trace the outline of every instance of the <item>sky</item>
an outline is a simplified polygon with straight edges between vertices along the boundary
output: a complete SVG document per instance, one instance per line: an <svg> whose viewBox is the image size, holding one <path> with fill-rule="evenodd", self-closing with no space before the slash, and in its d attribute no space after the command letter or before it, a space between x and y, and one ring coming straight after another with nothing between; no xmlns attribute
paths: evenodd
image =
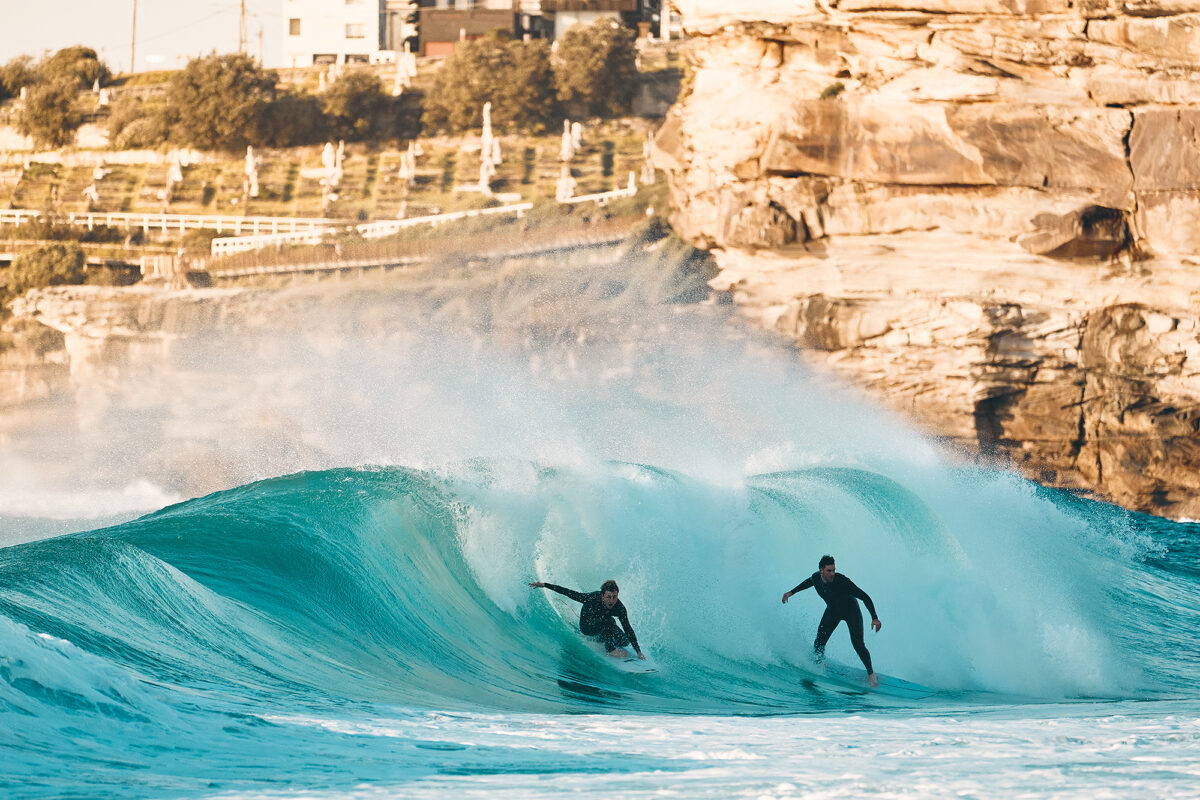
<svg viewBox="0 0 1200 800"><path fill-rule="evenodd" d="M115 73L129 70L134 0L0 0L0 64L24 53L40 58L45 52L79 44L94 48ZM136 71L180 68L191 57L212 52L231 52L237 50L240 0L136 0ZM281 43L281 0L245 0L247 23L248 53L258 57L258 28L263 29L263 56L265 66L279 66Z"/></svg>

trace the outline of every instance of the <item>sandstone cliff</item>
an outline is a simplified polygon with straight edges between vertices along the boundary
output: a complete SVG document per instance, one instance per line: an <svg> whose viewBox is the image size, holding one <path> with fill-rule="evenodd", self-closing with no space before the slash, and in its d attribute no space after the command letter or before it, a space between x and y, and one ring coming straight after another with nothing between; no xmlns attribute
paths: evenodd
<svg viewBox="0 0 1200 800"><path fill-rule="evenodd" d="M1009 462L1045 484L1085 489L1126 506L1167 515L1200 517L1200 93L1200 2L1189 0L813 0L807 2L678 0L691 43L692 78L656 138L656 162L670 174L675 230L715 253L722 271L712 285L730 290L744 312L796 341L811 357L970 453Z"/></svg>

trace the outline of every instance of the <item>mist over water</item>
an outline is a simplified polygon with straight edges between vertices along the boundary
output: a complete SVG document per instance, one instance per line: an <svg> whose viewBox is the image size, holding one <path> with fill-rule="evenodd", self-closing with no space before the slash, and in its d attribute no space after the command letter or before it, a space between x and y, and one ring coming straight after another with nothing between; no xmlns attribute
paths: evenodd
<svg viewBox="0 0 1200 800"><path fill-rule="evenodd" d="M430 467L477 458L520 458L555 463L626 460L698 472L724 480L787 467L830 462L852 463L872 455L933 454L920 439L832 383L810 377L785 346L732 320L730 306L671 302L702 287L702 275L688 270L651 280L647 265L625 261L598 275L596 268L453 272L442 285L411 278L399 284L323 284L274 293L269 301L230 302L221 326L133 346L81 376L69 423L36 430L4 454L7 475L19 481L4 508L30 514L39 494L74 493L82 486L152 508L178 498L296 471L369 463ZM41 507L59 507L57 497Z"/></svg>
<svg viewBox="0 0 1200 800"><path fill-rule="evenodd" d="M1037 487L1013 475L966 466L848 388L805 367L796 351L740 322L727 304L693 302L705 276L642 255L606 268L447 268L445 275L286 289L264 314L229 315L225 330L167 340L128 359L74 400L75 426L35 432L3 453L0 555L0 710L15 723L0 740L11 765L0 786L74 788L77 761L57 754L79 726L92 731L86 779L119 784L121 768L140 776L129 796L206 796L202 782L237 793L265 783L350 797L361 782L416 791L450 775L479 775L466 788L523 791L513 775L538 774L553 788L606 796L611 787L554 776L653 774L638 790L662 788L673 774L762 751L730 774L763 792L763 761L781 756L736 721L745 715L864 714L875 722L847 735L889 752L871 730L920 715L985 713L1026 722L1043 703L1195 701L1200 590L1195 526L1164 522ZM916 704L825 682L807 660L822 605L811 591L779 603L827 551L875 601L885 628L866 638L878 669L935 688L934 698ZM622 675L582 645L549 597L525 585L539 579L589 591L615 576L641 641L661 669L654 677ZM693 735L725 743L701 753L622 743L597 756L594 743L605 731L561 714L600 714L618 729L649 713L696 721L665 725L659 743ZM535 752L512 740L533 716L558 731L565 750ZM830 657L857 666L843 627L832 637ZM1064 712L1081 729L1093 712ZM972 772L960 765L946 785Z"/></svg>

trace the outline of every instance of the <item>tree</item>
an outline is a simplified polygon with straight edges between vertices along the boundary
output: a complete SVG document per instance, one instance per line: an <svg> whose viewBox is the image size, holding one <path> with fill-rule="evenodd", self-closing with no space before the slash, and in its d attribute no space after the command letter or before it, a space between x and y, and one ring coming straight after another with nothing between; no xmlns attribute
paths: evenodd
<svg viewBox="0 0 1200 800"><path fill-rule="evenodd" d="M558 105L555 101L553 72L550 45L545 39L527 41L514 41L507 46L512 56L511 76L499 89L493 102L501 108L499 113L493 107L493 118L498 119L503 127L509 118L502 110L508 106L513 109L512 124L542 133L558 116Z"/></svg>
<svg viewBox="0 0 1200 800"><path fill-rule="evenodd" d="M78 245L71 243L63 244L55 243L24 252L15 258L9 270L7 291L10 297L20 296L30 289L56 285L83 284L86 280L85 257L83 251Z"/></svg>
<svg viewBox="0 0 1200 800"><path fill-rule="evenodd" d="M0 101L18 96L21 88L26 86L30 86L37 82L38 76L33 64L33 58L27 55L21 55L12 59L0 68Z"/></svg>
<svg viewBox="0 0 1200 800"><path fill-rule="evenodd" d="M94 49L80 45L61 49L41 62L38 68L41 79L47 82L61 82L73 84L77 88L90 89L98 80L102 85L111 79L111 71L99 58Z"/></svg>
<svg viewBox="0 0 1200 800"><path fill-rule="evenodd" d="M570 116L619 116L629 113L639 85L634 33L614 20L602 18L589 26L574 25L559 39L555 62L557 96Z"/></svg>
<svg viewBox="0 0 1200 800"><path fill-rule="evenodd" d="M330 135L335 138L360 141L394 135L396 111L396 105L390 95L384 92L382 81L376 75L364 70L352 70L340 76L320 97L320 102L328 123Z"/></svg>
<svg viewBox="0 0 1200 800"><path fill-rule="evenodd" d="M173 77L168 92L166 112L173 121L172 139L180 144L207 149L239 150L249 144L259 144L266 109L274 98L276 79L244 54L214 55L194 59Z"/></svg>
<svg viewBox="0 0 1200 800"><path fill-rule="evenodd" d="M265 145L275 147L292 147L316 143L325 140L328 125L320 101L312 95L305 93L283 92L265 109L259 139Z"/></svg>
<svg viewBox="0 0 1200 800"><path fill-rule="evenodd" d="M153 148L163 143L168 138L171 120L166 117L162 104L145 101L132 96L122 96L112 104L108 120L108 130L111 146L118 150L140 148Z"/></svg>
<svg viewBox="0 0 1200 800"><path fill-rule="evenodd" d="M74 107L77 91L74 85L60 82L35 85L27 91L27 96L20 113L17 126L20 133L32 137L37 146L56 147L65 146L73 141L75 132L82 123L82 117Z"/></svg>
<svg viewBox="0 0 1200 800"><path fill-rule="evenodd" d="M500 128L522 128L541 131L555 118L554 85L548 46L542 39L528 42L509 41L495 33L484 38L459 44L436 74L434 86L425 99L425 122L432 127L458 131L479 127L482 123L482 105L491 100L493 123Z"/></svg>
<svg viewBox="0 0 1200 800"><path fill-rule="evenodd" d="M169 123L161 113L152 112L145 116L137 118L122 127L119 135L114 138L110 138L111 147L115 150L146 149L156 148L168 140L170 131Z"/></svg>

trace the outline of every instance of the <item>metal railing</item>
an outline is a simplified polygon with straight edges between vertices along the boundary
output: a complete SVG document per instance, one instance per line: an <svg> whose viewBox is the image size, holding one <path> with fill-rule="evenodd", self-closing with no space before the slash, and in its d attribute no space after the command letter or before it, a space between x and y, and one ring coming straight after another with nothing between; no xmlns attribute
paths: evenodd
<svg viewBox="0 0 1200 800"><path fill-rule="evenodd" d="M308 232L324 229L337 225L339 221L323 218L234 216L228 215L180 214L95 211L97 212L70 212L59 215L49 215L55 222L85 226L90 230L97 226L140 228L145 231L182 232L205 229L220 232L229 231L237 235L245 231L255 234L274 234ZM0 225L16 225L46 217L45 212L27 209L0 209Z"/></svg>
<svg viewBox="0 0 1200 800"><path fill-rule="evenodd" d="M612 200L634 197L638 190L636 184L631 184L630 186L606 192L575 196L559 200L560 203L569 204L575 204L589 202L605 205Z"/></svg>
<svg viewBox="0 0 1200 800"><path fill-rule="evenodd" d="M556 229L536 231L514 229L467 236L412 240L372 241L290 248L249 250L233 253L209 262L206 272L214 279L233 279L250 276L397 268L426 262L436 258L461 259L519 257L558 250L604 246L621 242L642 218L634 216L597 222L567 230Z"/></svg>
<svg viewBox="0 0 1200 800"><path fill-rule="evenodd" d="M380 238L393 235L407 228L425 224L435 225L452 221L476 217L512 213L519 217L534 207L532 202L499 206L441 214L372 222L356 226L356 231L366 238Z"/></svg>
<svg viewBox="0 0 1200 800"><path fill-rule="evenodd" d="M218 238L212 240L210 244L210 253L215 258L276 246L305 244L314 245L320 244L326 236L336 229L331 226L304 231Z"/></svg>
<svg viewBox="0 0 1200 800"><path fill-rule="evenodd" d="M519 217L533 208L532 202L502 206L391 220L380 221L356 225L353 229L366 239L383 238L395 234L405 229L422 225L434 225L481 216L505 214L514 214ZM219 238L211 242L211 256L223 257L238 253L286 245L309 244L320 244L324 236L335 232L338 226L331 220L326 226L305 231Z"/></svg>
<svg viewBox="0 0 1200 800"><path fill-rule="evenodd" d="M211 244L211 256L222 257L258 249L291 245L319 244L325 236L345 226L345 222L327 218L271 217L220 215L118 212L73 212L49 216L59 223L86 226L90 231L97 226L139 228L146 232L181 233L192 230L214 230L219 233L230 232L233 236L214 239ZM534 207L532 202L499 206L392 220L375 221L354 226L354 230L367 239L388 237L408 228L424 225L435 225L482 216L513 214L519 217ZM637 195L636 185L612 191L579 196L560 201L569 204L592 202L605 206L609 201ZM47 217L45 212L29 209L0 209L0 225L18 225Z"/></svg>

